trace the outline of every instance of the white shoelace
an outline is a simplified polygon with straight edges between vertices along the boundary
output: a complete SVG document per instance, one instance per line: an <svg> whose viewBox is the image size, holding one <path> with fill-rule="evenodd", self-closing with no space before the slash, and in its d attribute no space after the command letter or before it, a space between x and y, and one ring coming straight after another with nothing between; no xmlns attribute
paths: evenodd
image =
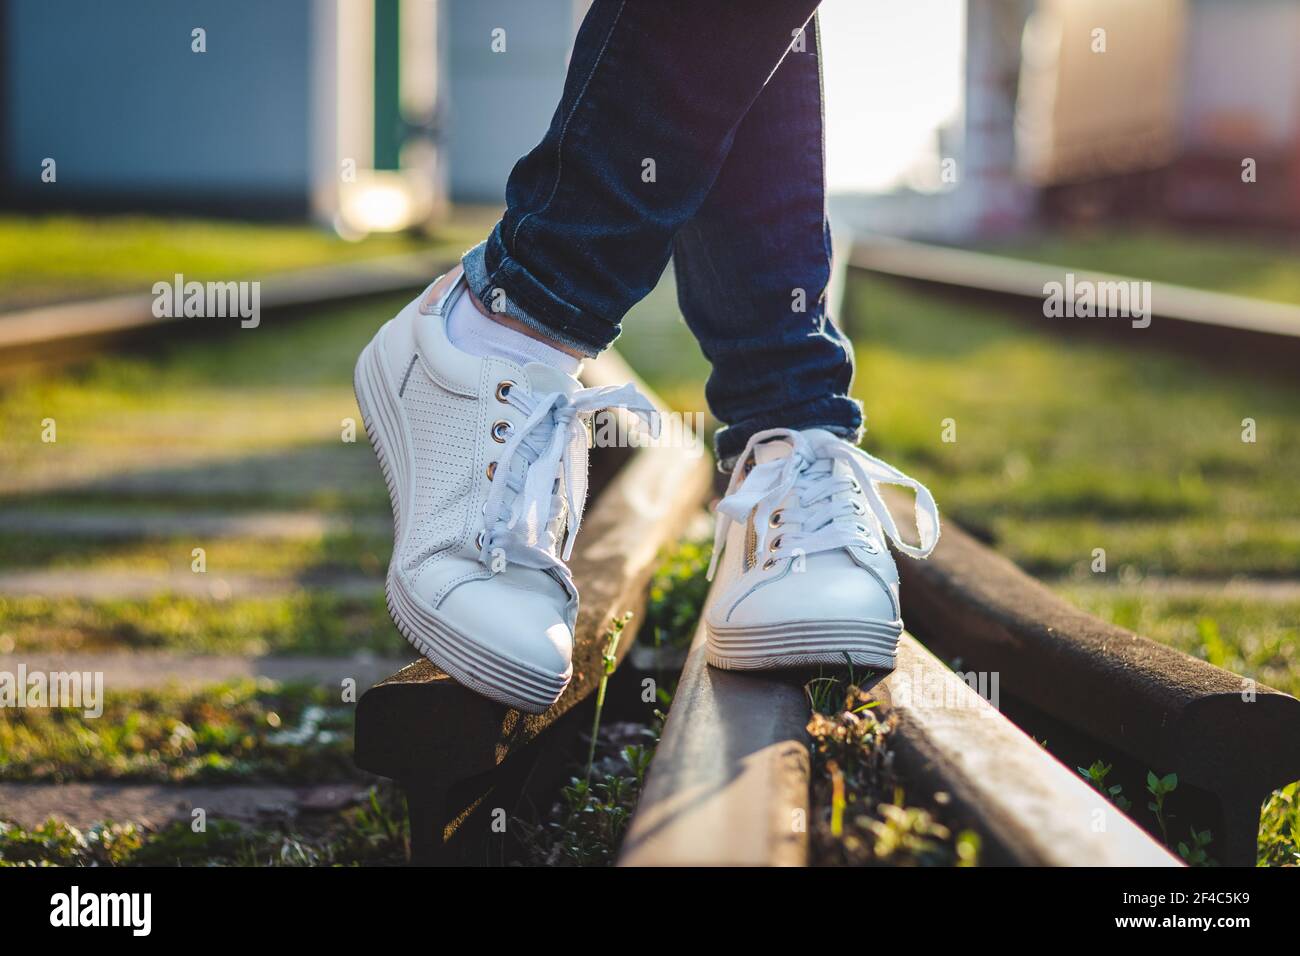
<svg viewBox="0 0 1300 956"><path fill-rule="evenodd" d="M632 384L579 389L568 395L556 391L529 399L513 388L503 398L524 413L527 419L510 433L498 461L484 507L486 530L479 543L480 560L495 572L504 569L500 560L538 569L556 568L568 572L563 562L569 559L585 508L588 486L588 435L585 423L599 411L623 407L647 424L653 436L658 436L659 420L655 407ZM555 555L559 539L568 527L562 558ZM526 463L521 476L513 465L517 459Z"/></svg>
<svg viewBox="0 0 1300 956"><path fill-rule="evenodd" d="M778 428L759 432L752 437L737 462L748 461L756 445L772 439L784 439L793 446L789 456L755 465L746 476L737 467L726 495L718 505L713 554L708 574L712 580L731 523L748 521L752 512L757 540L756 552L774 561L846 547L861 547L873 554L879 550L857 495L864 497L876 529L883 532L901 552L917 558L927 557L937 544L940 532L939 514L931 493L920 483L859 448L827 432L815 430L804 432ZM882 483L911 488L915 493L914 515L920 546L904 541L879 491ZM836 462L847 463L850 474L835 474ZM796 496L795 505L780 506L793 492ZM768 547L769 534L777 535L772 549Z"/></svg>

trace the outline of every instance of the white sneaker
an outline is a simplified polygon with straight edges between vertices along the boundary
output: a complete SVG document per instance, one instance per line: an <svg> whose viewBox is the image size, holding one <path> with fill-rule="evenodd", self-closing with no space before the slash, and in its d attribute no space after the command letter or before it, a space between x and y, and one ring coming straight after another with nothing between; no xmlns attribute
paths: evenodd
<svg viewBox="0 0 1300 956"><path fill-rule="evenodd" d="M633 386L583 389L577 380L543 363L518 364L498 357L477 357L455 348L446 337L446 315L466 287L462 276L431 304L432 287L382 327L357 360L354 385L365 424L389 489L394 517L394 546L386 583L389 610L398 628L423 655L459 682L488 697L524 711L540 713L556 702L569 682L578 595L566 563L583 513L587 488L587 419L599 409L623 406L650 420L653 407Z"/></svg>
<svg viewBox="0 0 1300 956"><path fill-rule="evenodd" d="M931 495L921 484L826 430L771 429L754 435L736 464L726 497L719 504L711 575L720 575L706 617L708 663L720 668L761 670L822 664L844 664L892 670L902 627L897 569L885 543L886 535L902 552L921 559L933 550L940 534L938 513ZM919 548L903 542L876 484L896 484L914 489Z"/></svg>

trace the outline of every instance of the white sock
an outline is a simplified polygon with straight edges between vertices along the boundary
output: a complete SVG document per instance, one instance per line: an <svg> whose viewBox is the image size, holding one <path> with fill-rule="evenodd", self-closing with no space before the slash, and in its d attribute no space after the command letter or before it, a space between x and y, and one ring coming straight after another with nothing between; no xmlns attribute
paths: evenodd
<svg viewBox="0 0 1300 956"><path fill-rule="evenodd" d="M461 350L477 356L494 356L507 359L522 366L530 362L539 362L570 375L576 375L581 365L581 359L487 317L479 311L468 292L463 292L456 301L447 319L447 334L452 344Z"/></svg>

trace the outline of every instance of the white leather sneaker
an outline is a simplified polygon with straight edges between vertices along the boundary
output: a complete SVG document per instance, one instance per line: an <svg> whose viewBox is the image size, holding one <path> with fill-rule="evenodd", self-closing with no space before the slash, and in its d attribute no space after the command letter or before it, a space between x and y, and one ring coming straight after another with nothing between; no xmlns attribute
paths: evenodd
<svg viewBox="0 0 1300 956"><path fill-rule="evenodd" d="M499 357L477 357L455 348L446 336L446 315L466 287L460 276L439 296L432 295L436 283L381 328L359 357L353 382L367 430L389 489L394 519L394 546L386 583L389 610L399 630L430 661L476 692L524 711L542 713L559 698L569 682L578 594L566 563L581 521L587 489L587 419L600 409L623 406L652 422L652 406L633 386L583 389L577 380L542 363L517 364Z"/></svg>
<svg viewBox="0 0 1300 956"><path fill-rule="evenodd" d="M939 518L932 496L921 484L827 430L771 429L754 435L737 462L726 496L719 504L711 575L720 575L706 617L708 663L720 668L758 670L826 664L892 669L902 627L898 572L884 540L886 535L900 551L919 559L930 554L939 539ZM895 484L914 489L919 548L903 541L876 485Z"/></svg>

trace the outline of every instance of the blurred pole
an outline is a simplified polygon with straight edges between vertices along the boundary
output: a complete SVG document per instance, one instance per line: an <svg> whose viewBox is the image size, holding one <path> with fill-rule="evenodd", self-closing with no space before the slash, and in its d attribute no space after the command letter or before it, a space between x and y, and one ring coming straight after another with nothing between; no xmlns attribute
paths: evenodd
<svg viewBox="0 0 1300 956"><path fill-rule="evenodd" d="M311 7L312 120L312 216L319 224L338 227L343 190L360 171L371 168L374 148L373 43L374 14L370 0L313 0Z"/></svg>
<svg viewBox="0 0 1300 956"><path fill-rule="evenodd" d="M396 170L400 168L400 154L403 132L400 108L400 47L401 13L399 0L374 0L374 170Z"/></svg>
<svg viewBox="0 0 1300 956"><path fill-rule="evenodd" d="M400 165L428 188L428 213L424 223L433 224L445 220L451 211L448 195L445 132L447 72L444 31L441 24L442 9L447 5L439 0L400 0L399 69Z"/></svg>
<svg viewBox="0 0 1300 956"><path fill-rule="evenodd" d="M960 178L966 231L979 235L1010 232L1023 226L1033 211L1033 192L1016 177L1015 130L1016 102L1020 70L1022 34L1032 6L1032 0L967 0L965 141L964 150L965 175Z"/></svg>

